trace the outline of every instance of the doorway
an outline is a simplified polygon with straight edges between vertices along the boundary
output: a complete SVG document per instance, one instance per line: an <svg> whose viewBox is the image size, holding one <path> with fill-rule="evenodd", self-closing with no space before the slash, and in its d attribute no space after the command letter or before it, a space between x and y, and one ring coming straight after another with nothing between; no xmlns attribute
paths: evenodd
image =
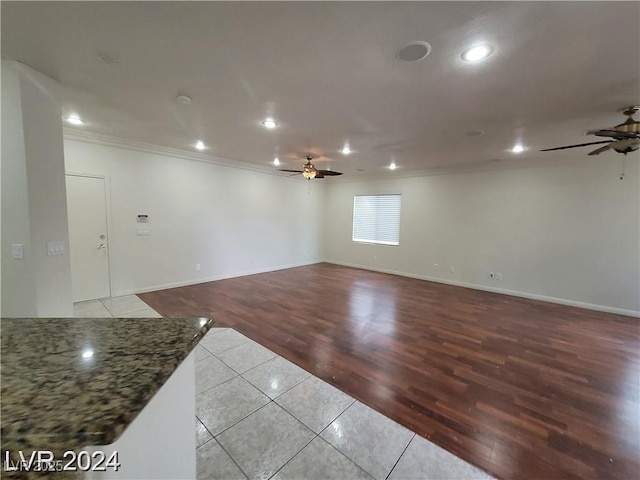
<svg viewBox="0 0 640 480"><path fill-rule="evenodd" d="M66 177L67 204L69 231L69 244L71 268L73 301L77 302L102 298L110 297L109 244L107 214L107 186L105 178L81 175L68 175Z"/></svg>

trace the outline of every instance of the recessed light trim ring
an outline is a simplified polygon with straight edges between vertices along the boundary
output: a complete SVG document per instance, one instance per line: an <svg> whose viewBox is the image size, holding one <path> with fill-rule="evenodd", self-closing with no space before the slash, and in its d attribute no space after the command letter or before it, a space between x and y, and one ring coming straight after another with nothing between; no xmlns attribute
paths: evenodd
<svg viewBox="0 0 640 480"><path fill-rule="evenodd" d="M416 62L421 60L427 57L431 52L431 46L429 43L422 41L414 41L399 49L396 53L396 58L404 62Z"/></svg>

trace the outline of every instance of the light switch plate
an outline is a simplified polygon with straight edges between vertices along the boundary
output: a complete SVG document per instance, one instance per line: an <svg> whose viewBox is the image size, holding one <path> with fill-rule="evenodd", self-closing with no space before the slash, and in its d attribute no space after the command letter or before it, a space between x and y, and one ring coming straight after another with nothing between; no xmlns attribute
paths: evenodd
<svg viewBox="0 0 640 480"><path fill-rule="evenodd" d="M47 242L47 254L48 256L64 254L65 252L65 243L62 241L59 241L55 242Z"/></svg>
<svg viewBox="0 0 640 480"><path fill-rule="evenodd" d="M23 244L12 244L12 258L15 259L23 259L24 257L23 248Z"/></svg>

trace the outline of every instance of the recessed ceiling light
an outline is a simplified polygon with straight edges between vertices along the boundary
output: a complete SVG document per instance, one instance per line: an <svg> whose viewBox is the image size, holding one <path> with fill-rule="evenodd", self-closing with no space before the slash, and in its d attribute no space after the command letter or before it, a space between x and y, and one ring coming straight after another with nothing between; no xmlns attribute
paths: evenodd
<svg viewBox="0 0 640 480"><path fill-rule="evenodd" d="M473 137L480 136L485 132L478 130L474 130L470 131L467 131L465 135L469 137Z"/></svg>
<svg viewBox="0 0 640 480"><path fill-rule="evenodd" d="M183 95L179 95L176 97L176 101L179 103L187 105L191 103L191 99L189 96Z"/></svg>
<svg viewBox="0 0 640 480"><path fill-rule="evenodd" d="M207 148L205 144L200 140L198 140L195 145L194 145L196 149L200 150L204 150Z"/></svg>
<svg viewBox="0 0 640 480"><path fill-rule="evenodd" d="M275 128L278 124L277 123L274 119L269 117L269 118L264 119L262 122L263 126L267 128L267 129L271 129Z"/></svg>
<svg viewBox="0 0 640 480"><path fill-rule="evenodd" d="M469 62L477 62L486 58L493 53L494 47L488 44L480 44L467 49L463 52L461 56L464 61Z"/></svg>
<svg viewBox="0 0 640 480"><path fill-rule="evenodd" d="M351 151L349 145L345 145L342 149L341 152L342 154L347 155L351 153Z"/></svg>
<svg viewBox="0 0 640 480"><path fill-rule="evenodd" d="M427 56L428 56L431 51L431 47L429 43L425 42L417 41L409 44L399 49L396 54L396 58L403 61L408 62L415 62L421 60Z"/></svg>
<svg viewBox="0 0 640 480"><path fill-rule="evenodd" d="M273 163L275 166L279 166L280 164L280 162L278 158L276 158L278 157L274 158Z"/></svg>
<svg viewBox="0 0 640 480"><path fill-rule="evenodd" d="M74 114L66 117L65 120L69 123L75 125L83 125L85 122L78 116Z"/></svg>
<svg viewBox="0 0 640 480"><path fill-rule="evenodd" d="M511 152L516 153L520 153L524 151L525 150L524 146L520 144L516 144L511 150Z"/></svg>
<svg viewBox="0 0 640 480"><path fill-rule="evenodd" d="M98 59L102 61L103 63L108 64L115 64L119 63L118 60L109 54L105 52L98 52L97 55Z"/></svg>
<svg viewBox="0 0 640 480"><path fill-rule="evenodd" d="M82 352L82 358L87 359L88 359L94 356L94 351L90 349L88 349Z"/></svg>
<svg viewBox="0 0 640 480"><path fill-rule="evenodd" d="M396 163L393 160L389 166L390 171L391 170L395 170L397 167Z"/></svg>

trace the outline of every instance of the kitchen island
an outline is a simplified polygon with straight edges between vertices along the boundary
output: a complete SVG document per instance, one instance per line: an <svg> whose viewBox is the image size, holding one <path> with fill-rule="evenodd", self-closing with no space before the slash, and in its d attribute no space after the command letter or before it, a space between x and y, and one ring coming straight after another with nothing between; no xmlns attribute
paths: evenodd
<svg viewBox="0 0 640 480"><path fill-rule="evenodd" d="M195 401L194 347L212 326L214 320L202 318L163 319L82 319L2 319L0 325L1 350L0 365L1 384L2 478L24 477L24 460L31 461L31 471L37 465L75 475L82 470L84 478L195 478L195 435L194 431ZM46 461L53 455L53 462ZM31 472L28 477L38 476Z"/></svg>

